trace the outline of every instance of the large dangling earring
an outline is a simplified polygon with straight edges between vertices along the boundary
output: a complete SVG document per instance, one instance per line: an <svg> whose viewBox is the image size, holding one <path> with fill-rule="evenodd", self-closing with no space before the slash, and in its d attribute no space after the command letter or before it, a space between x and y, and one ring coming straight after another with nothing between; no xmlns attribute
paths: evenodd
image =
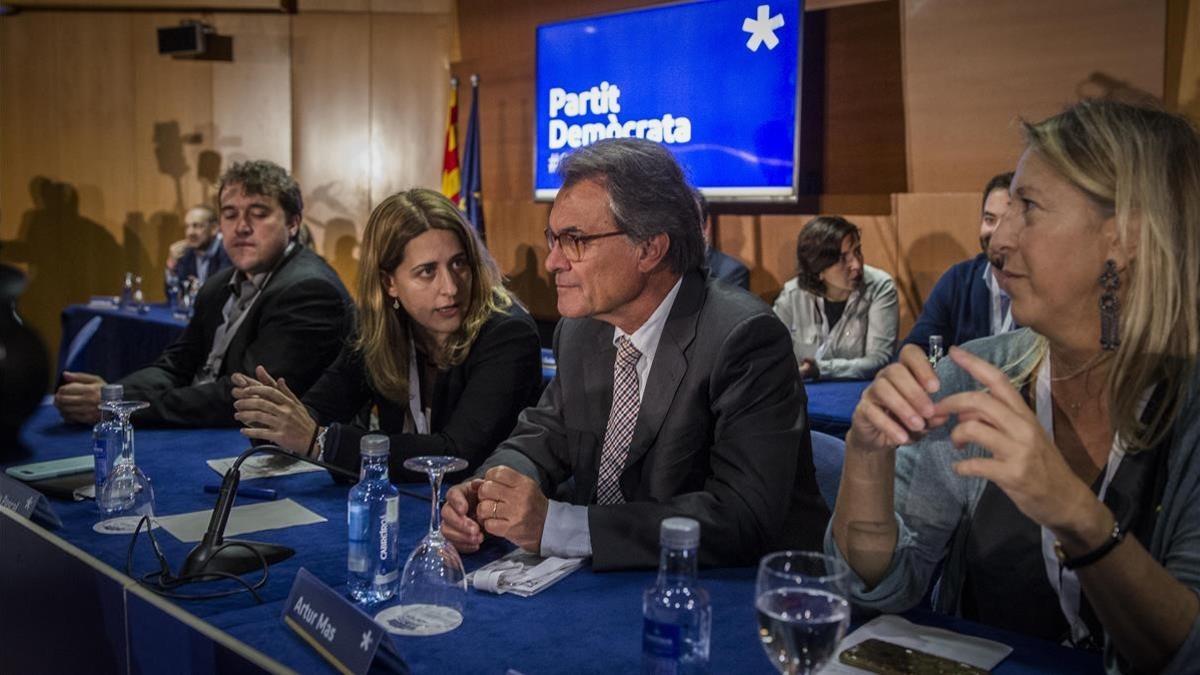
<svg viewBox="0 0 1200 675"><path fill-rule="evenodd" d="M1115 351L1120 346L1119 327L1119 301L1117 293L1120 287L1120 280L1115 261L1110 259L1105 262L1104 270L1098 279L1103 291L1099 303L1101 318L1101 330L1100 341L1103 351Z"/></svg>
<svg viewBox="0 0 1200 675"><path fill-rule="evenodd" d="M398 310L400 309L400 304L398 301L398 299L394 298L393 301L393 309Z"/></svg>

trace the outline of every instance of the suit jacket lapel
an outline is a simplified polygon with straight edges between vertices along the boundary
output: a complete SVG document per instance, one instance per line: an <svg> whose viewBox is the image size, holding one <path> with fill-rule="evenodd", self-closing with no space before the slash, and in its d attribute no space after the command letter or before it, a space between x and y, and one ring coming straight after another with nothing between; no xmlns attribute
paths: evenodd
<svg viewBox="0 0 1200 675"><path fill-rule="evenodd" d="M588 402L587 409L587 428L596 430L600 444L602 444L612 403L613 371L616 355L616 349L612 342L613 329L609 324L594 321L596 329L592 336L585 341L583 358L584 400ZM600 452L600 445L596 446L596 452Z"/></svg>
<svg viewBox="0 0 1200 675"><path fill-rule="evenodd" d="M699 272L692 272L685 276L663 330L641 400L638 417L629 449L626 468L632 466L649 450L664 422L678 388L688 367L685 351L695 337L698 317L706 295L705 279Z"/></svg>

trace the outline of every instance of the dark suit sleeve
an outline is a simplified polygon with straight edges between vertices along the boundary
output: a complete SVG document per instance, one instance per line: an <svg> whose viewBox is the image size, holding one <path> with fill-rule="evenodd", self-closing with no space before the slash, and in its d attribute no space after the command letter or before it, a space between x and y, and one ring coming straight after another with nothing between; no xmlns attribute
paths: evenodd
<svg viewBox="0 0 1200 675"><path fill-rule="evenodd" d="M196 373L204 363L210 350L211 332L207 327L216 326L221 320L221 308L225 295L217 285L203 287L198 297L194 315L180 336L160 354L153 364L128 375L119 381L125 388L125 398L131 400L145 400L151 402L151 408L134 414L134 422L140 424L153 424L160 421L161 417L154 414L155 403L171 390L190 385Z"/></svg>
<svg viewBox="0 0 1200 675"><path fill-rule="evenodd" d="M956 332L954 324L955 318L954 296L956 284L957 268L952 268L941 276L925 302L921 313L912 329L901 345L914 344L927 351L930 335L940 335L945 336L947 349L953 343L953 336Z"/></svg>
<svg viewBox="0 0 1200 675"><path fill-rule="evenodd" d="M803 393L787 330L775 317L761 313L743 321L728 333L715 357L709 382L713 439L709 450L708 473L702 490L680 494L662 502L641 501L618 505L591 505L588 511L594 570L654 567L658 561L660 523L666 516L688 516L701 523L701 564L708 566L748 565L781 541L792 504L798 462L806 462L811 477L811 454L805 453L806 418ZM813 518L814 541L818 540L825 521Z"/></svg>
<svg viewBox="0 0 1200 675"><path fill-rule="evenodd" d="M456 401L446 401L449 410L435 412L435 417L445 416L446 422L440 430L429 434L390 433L390 475L394 481L425 481L427 476L403 470L403 462L409 458L426 455L447 455L467 459L470 469L476 469L511 431L519 413L531 399L540 383L540 348L537 334L531 322L514 316L504 316L479 335L466 361L456 368L463 369L466 379L465 386ZM359 443L366 431L357 426L337 424L328 432L326 446L336 448L332 457L327 454L326 459L355 472L359 466Z"/></svg>
<svg viewBox="0 0 1200 675"><path fill-rule="evenodd" d="M567 436L563 418L561 385L557 375L546 388L536 406L525 408L519 415L511 434L486 460L475 475L481 476L489 469L495 466L505 465L533 478L539 482L545 494L553 495L555 487L571 477L572 467L567 454ZM564 323L560 322L556 328L554 338L554 352L557 360L559 356L560 337Z"/></svg>
<svg viewBox="0 0 1200 675"><path fill-rule="evenodd" d="M729 276L728 282L749 291L750 289L750 282L749 269L744 265L738 263Z"/></svg>
<svg viewBox="0 0 1200 675"><path fill-rule="evenodd" d="M255 326L247 325L255 318L250 316L238 331L255 329L254 339L247 344L238 361L223 369L228 372L253 373L257 365L263 365L273 377L285 379L289 387L298 395L303 395L341 348L346 332L349 308L345 298L329 280L318 277L310 277L292 283L275 294L268 288L249 311L260 312ZM155 389L146 398L152 405L137 418L140 423L188 427L238 426L233 417L232 383L228 374L218 377L215 381L198 385L190 384L192 378L207 357L211 345L201 345L198 350L193 342L188 345L186 364L169 364L174 344L157 364L145 370L173 372L172 388L158 389L165 382L155 373L136 373L127 380L127 390L134 384L139 391L148 383ZM184 336L199 322L194 318Z"/></svg>

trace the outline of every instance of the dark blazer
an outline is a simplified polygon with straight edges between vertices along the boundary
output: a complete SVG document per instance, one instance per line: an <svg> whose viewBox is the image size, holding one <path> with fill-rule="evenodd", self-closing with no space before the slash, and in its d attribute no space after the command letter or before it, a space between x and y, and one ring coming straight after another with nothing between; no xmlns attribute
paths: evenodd
<svg viewBox="0 0 1200 675"><path fill-rule="evenodd" d="M353 314L352 301L334 270L312 251L296 245L268 281L230 343L216 381L195 386L191 383L210 353L216 328L223 322L222 310L231 292L229 284L235 270L231 267L209 277L197 297L194 317L179 338L163 352L153 364L122 379L126 399L150 401L150 407L134 415L138 424L196 427L241 426L233 417L232 372L252 374L256 366L262 365L275 377L283 377L296 394L302 396L339 352L347 334Z"/></svg>
<svg viewBox="0 0 1200 675"><path fill-rule="evenodd" d="M360 425L346 424L369 403L377 405L380 430L390 436L389 474L394 482L427 481L427 476L402 469L404 460L423 455L448 455L466 459L472 472L511 431L521 410L536 402L541 386L540 348L536 325L525 310L515 305L504 312L495 314L483 325L464 362L438 374L432 390L430 434L402 433L408 401L398 402L386 398L370 386L360 352L349 344L302 399L320 424L329 426L325 439L325 460L357 473L360 465L359 442L367 432Z"/></svg>
<svg viewBox="0 0 1200 675"><path fill-rule="evenodd" d="M701 522L700 563L710 566L753 565L767 551L783 548L820 549L829 513L816 485L806 413L806 399L787 330L759 298L693 272L686 274L663 330L647 382L620 486L627 504L594 505L601 450L612 400L614 349L612 325L593 319L563 319L555 332L556 375L536 407L523 411L513 433L485 463L481 471L503 463L539 480L546 494L573 477L572 503L587 505L594 569L647 568L658 564L660 521L669 516L689 516Z"/></svg>
<svg viewBox="0 0 1200 675"><path fill-rule="evenodd" d="M942 335L946 348L991 335L991 295L983 276L988 260L982 253L972 259L957 263L941 276L924 304L922 311L910 333L901 344L916 344L927 351L930 335Z"/></svg>
<svg viewBox="0 0 1200 675"><path fill-rule="evenodd" d="M190 277L199 277L198 270L198 261L195 249L189 247L176 263L175 274L181 280ZM216 247L215 253L208 262L206 281L211 278L218 272L232 266L231 261L222 244Z"/></svg>
<svg viewBox="0 0 1200 675"><path fill-rule="evenodd" d="M749 271L747 267L735 259L711 247L707 251L706 259L709 275L730 284L749 290Z"/></svg>

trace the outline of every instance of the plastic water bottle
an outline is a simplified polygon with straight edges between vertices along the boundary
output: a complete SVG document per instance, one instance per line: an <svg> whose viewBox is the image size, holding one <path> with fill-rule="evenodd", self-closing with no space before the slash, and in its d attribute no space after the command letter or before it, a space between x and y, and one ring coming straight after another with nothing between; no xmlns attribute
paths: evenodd
<svg viewBox="0 0 1200 675"><path fill-rule="evenodd" d="M375 434L364 436L361 441L361 468L360 481L348 493L348 583L350 596L357 602L370 605L387 600L394 594L399 575L398 544L398 523L399 491L389 482L388 473L389 439L385 436Z"/></svg>
<svg viewBox="0 0 1200 675"><path fill-rule="evenodd" d="M123 447L124 439L124 431L116 414L102 409L100 422L93 427L93 445L95 496L99 498L102 487ZM105 384L101 390L101 403L121 401L123 397L123 384Z"/></svg>
<svg viewBox="0 0 1200 675"><path fill-rule="evenodd" d="M675 517L662 520L660 532L661 555L657 580L643 595L643 626L642 675L658 675L707 672L710 651L711 613L708 593L697 585L698 549L700 538L700 525L695 519Z"/></svg>
<svg viewBox="0 0 1200 675"><path fill-rule="evenodd" d="M931 335L929 339L928 358L931 365L936 365L938 361L945 356L944 341L942 335Z"/></svg>
<svg viewBox="0 0 1200 675"><path fill-rule="evenodd" d="M122 286L122 290L118 305L119 308L124 309L131 307L133 301L134 281L134 274L131 272L127 272L124 277Z"/></svg>

